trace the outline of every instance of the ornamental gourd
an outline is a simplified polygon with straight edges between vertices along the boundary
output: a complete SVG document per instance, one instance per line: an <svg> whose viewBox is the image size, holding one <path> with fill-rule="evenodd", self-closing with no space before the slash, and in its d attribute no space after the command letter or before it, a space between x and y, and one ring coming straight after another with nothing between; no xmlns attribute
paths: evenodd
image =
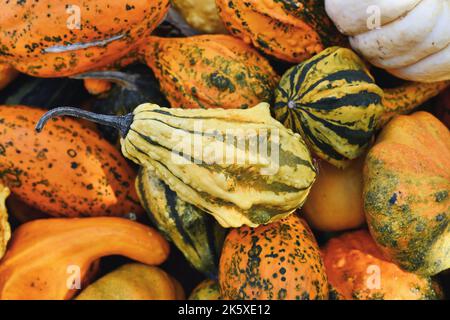
<svg viewBox="0 0 450 320"><path fill-rule="evenodd" d="M223 242L226 234L226 229L222 228L214 219L211 215L180 199L175 192L170 189L164 182L155 177L155 173L147 168L141 168L136 181L136 188L142 205L147 212L152 222L168 239L172 240L190 263L199 271L212 278L217 278L218 264Z"/></svg>
<svg viewBox="0 0 450 320"><path fill-rule="evenodd" d="M385 256L407 271L425 275L434 275L450 267L450 136L450 132L438 119L426 112L418 112L408 116L399 116L390 121L381 133L375 145L369 152L366 159L364 173L364 202L366 215L371 234Z"/></svg>
<svg viewBox="0 0 450 320"><path fill-rule="evenodd" d="M173 278L160 268L137 263L130 263L122 266L99 279L85 288L76 298L76 300L175 300L184 299L184 294L183 290Z"/></svg>
<svg viewBox="0 0 450 320"><path fill-rule="evenodd" d="M331 239L322 250L322 254L329 282L345 300L417 300L440 299L441 291L438 285L429 277L424 277L402 270L395 264L386 259L366 230L361 230L341 235L336 238ZM378 274L380 281L375 280Z"/></svg>
<svg viewBox="0 0 450 320"><path fill-rule="evenodd" d="M242 39L248 44L252 44L263 52L279 59L295 63L303 61L318 53L327 47L343 43L343 38L336 29L331 20L327 17L324 7L323 1L315 0L252 0L245 1L235 0L216 0L220 15L226 27L231 34Z"/></svg>
<svg viewBox="0 0 450 320"><path fill-rule="evenodd" d="M216 280L212 280L208 279L201 282L191 293L188 299L191 300L221 300L220 295L218 282Z"/></svg>
<svg viewBox="0 0 450 320"><path fill-rule="evenodd" d="M274 116L287 127L301 134L317 156L340 168L347 166L350 160L356 159L364 153L372 140L376 129L395 115L401 113L407 113L425 101L436 95L449 84L444 82L430 84L422 84L414 83L398 88L383 91L375 82L364 63L355 53L348 49L336 47L331 47L305 62L293 67L284 74L275 93Z"/></svg>
<svg viewBox="0 0 450 320"><path fill-rule="evenodd" d="M146 46L144 51L147 62L160 82L161 89L172 107L191 108L249 108L261 102L272 103L273 91L279 79L267 60L256 51L240 40L228 35L204 35L185 38L164 38L152 37L150 42Z"/></svg>
<svg viewBox="0 0 450 320"><path fill-rule="evenodd" d="M223 23L218 14L218 10L216 5L215 0L171 0L173 5L179 13L183 16L187 23L195 29L201 32L206 33L210 33L214 34L227 32L225 28Z"/></svg>
<svg viewBox="0 0 450 320"><path fill-rule="evenodd" d="M228 235L225 241L220 261L219 280L220 294L224 300L328 300L328 283L320 252L313 234L304 220L294 214L286 218L268 225L252 228L244 227L232 230Z"/></svg>
<svg viewBox="0 0 450 320"><path fill-rule="evenodd" d="M309 151L300 136L287 129L280 123L271 117L268 103L263 103L250 109L169 109L150 104L143 104L136 108L133 113L125 116L111 116L99 115L74 108L59 108L49 111L37 124L36 129L40 131L50 118L62 115L72 115L114 127L121 132L122 153L131 160L144 167L150 168L156 172L156 176L169 186L181 199L213 215L223 227L238 227L242 225L255 226L272 222L290 214L304 203L316 174Z"/></svg>
<svg viewBox="0 0 450 320"><path fill-rule="evenodd" d="M396 1L374 0L325 0L326 10L328 14L342 33L349 35L351 46L373 64L388 71L398 77L409 80L424 82L432 82L446 80L450 80L450 0L410 0ZM374 11L367 13L368 8L375 8Z"/></svg>
<svg viewBox="0 0 450 320"><path fill-rule="evenodd" d="M147 37L163 18L169 8L169 0L139 0L130 2L122 0L109 1L87 0L73 0L69 6L66 2L43 1L9 1L2 4L0 32L0 61L11 65L21 72L40 77L54 77L67 76L110 65L131 52L136 51L139 46L146 41Z"/></svg>
<svg viewBox="0 0 450 320"><path fill-rule="evenodd" d="M50 123L47 131L41 135L35 134L34 129L36 123L46 111L40 109L23 106L0 106L0 180L21 200L29 205L53 216L80 217L85 216L124 216L131 212L138 214L143 214L134 186L135 173L117 149L93 131L73 119L58 119Z"/></svg>
<svg viewBox="0 0 450 320"><path fill-rule="evenodd" d="M52 219L37 220L21 225L14 233L5 255L0 264L0 299L11 300L54 300L69 299L77 293L77 289L72 289L67 285L71 275L75 273L77 269L70 269L70 265L78 268L80 279L84 280L91 270L93 263L104 256L115 255L122 255L134 260L150 265L159 265L165 261L169 253L169 245L157 231L144 225L122 218L104 217L94 218Z"/></svg>

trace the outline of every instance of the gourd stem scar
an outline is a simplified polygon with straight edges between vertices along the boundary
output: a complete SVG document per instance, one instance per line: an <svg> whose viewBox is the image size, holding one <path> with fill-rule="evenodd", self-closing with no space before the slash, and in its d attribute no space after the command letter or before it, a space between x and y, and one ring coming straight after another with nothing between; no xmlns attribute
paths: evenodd
<svg viewBox="0 0 450 320"><path fill-rule="evenodd" d="M98 114L77 108L69 107L60 107L51 110L45 113L38 122L35 128L36 132L41 132L47 122L52 118L60 116L71 116L87 120L104 125L108 126L113 127L120 131L122 138L126 136L128 132L134 117L132 113L125 115L121 116L107 115Z"/></svg>

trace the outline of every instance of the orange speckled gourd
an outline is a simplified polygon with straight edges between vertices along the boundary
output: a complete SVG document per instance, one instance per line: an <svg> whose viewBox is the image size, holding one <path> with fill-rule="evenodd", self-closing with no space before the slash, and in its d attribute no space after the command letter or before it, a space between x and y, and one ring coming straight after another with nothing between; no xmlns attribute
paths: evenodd
<svg viewBox="0 0 450 320"><path fill-rule="evenodd" d="M385 258L367 231L361 230L341 235L336 238L331 239L322 250L325 267L330 284L346 300L411 300L438 299L442 290L428 277L424 277L404 271L396 265Z"/></svg>
<svg viewBox="0 0 450 320"><path fill-rule="evenodd" d="M426 112L418 112L408 116L399 116L390 121L380 135L374 147L370 150L366 159L364 171L364 203L366 215L371 234L385 255L406 270L425 275L434 275L450 267L450 132L437 118Z"/></svg>
<svg viewBox="0 0 450 320"><path fill-rule="evenodd" d="M326 14L323 1L313 0L250 0L246 1L234 0L216 0L220 15L230 33L242 39L247 43L251 43L260 50L279 59L295 63L301 62L320 52L327 47L344 43L343 37L337 31L334 25Z"/></svg>
<svg viewBox="0 0 450 320"><path fill-rule="evenodd" d="M148 265L158 265L164 262L169 254L169 245L157 231L144 225L123 218L107 217L96 217L98 218L50 219L38 220L21 225L14 233L6 254L0 264L0 300L29 300L33 299L46 300L52 300L69 299L77 293L77 289L70 289L71 281L76 281L77 269L81 280L91 273L91 269L100 258L112 255L121 255Z"/></svg>
<svg viewBox="0 0 450 320"><path fill-rule="evenodd" d="M68 3L59 1L46 1L7 1L2 4L2 9L0 13L0 61L10 64L20 71L34 76L47 77L53 77L66 76L109 65L137 48L147 37L163 18L169 7L169 0L141 0L131 1L117 0L113 1L83 0L73 0Z"/></svg>
<svg viewBox="0 0 450 320"><path fill-rule="evenodd" d="M154 37L145 50L147 64L151 67L160 82L161 89L169 101L172 107L191 108L249 108L261 102L272 102L273 91L279 79L266 59L253 49L240 40L228 35L205 35L186 38L158 38Z"/></svg>
<svg viewBox="0 0 450 320"><path fill-rule="evenodd" d="M232 230L226 238L220 261L219 278L220 293L223 299L242 299L246 300L257 299L265 300L328 299L328 284L320 252L315 239L305 221L293 214L286 218L271 224L254 228L244 227Z"/></svg>
<svg viewBox="0 0 450 320"><path fill-rule="evenodd" d="M93 131L72 119L58 119L49 123L51 129L38 135L33 128L45 110L23 106L0 106L0 178L21 201L53 216L77 217L84 216L124 216L130 212L140 214L144 212L140 206L134 186L135 173L117 149Z"/></svg>

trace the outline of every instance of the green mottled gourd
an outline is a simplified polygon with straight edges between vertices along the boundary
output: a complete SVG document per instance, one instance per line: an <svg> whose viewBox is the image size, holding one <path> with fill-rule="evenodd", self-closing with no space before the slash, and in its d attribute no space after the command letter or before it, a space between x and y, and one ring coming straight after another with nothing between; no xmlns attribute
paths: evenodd
<svg viewBox="0 0 450 320"><path fill-rule="evenodd" d="M383 91L375 82L364 62L351 50L338 47L331 47L310 59L288 70L283 76L275 93L275 102L273 110L275 117L287 127L301 134L307 143L317 156L340 168L346 167L350 160L356 159L364 153L368 146L372 142L375 131L397 114L407 113L424 102L436 95L448 86L447 82L429 84L411 83L402 87Z"/></svg>
<svg viewBox="0 0 450 320"><path fill-rule="evenodd" d="M155 177L155 173L148 168L142 167L136 180L136 189L142 205L147 212L154 225L163 233L166 238L172 241L177 246L194 268L203 273L207 276L213 278L217 277L219 259L221 250L227 229L222 228L214 219L211 215L180 199L175 192L170 189L163 181Z"/></svg>
<svg viewBox="0 0 450 320"><path fill-rule="evenodd" d="M223 227L238 227L244 225L253 227L280 219L290 214L304 203L316 175L311 156L304 142L300 136L287 129L270 115L269 105L264 102L252 108L227 110L221 109L166 109L153 104L143 104L136 108L133 113L125 116L109 116L99 115L74 108L59 108L49 111L37 124L36 128L39 132L50 118L62 115L71 115L115 127L121 132L122 153L128 158L140 165L154 170L157 177L165 182L181 199L213 215ZM250 147L256 144L259 148Z"/></svg>

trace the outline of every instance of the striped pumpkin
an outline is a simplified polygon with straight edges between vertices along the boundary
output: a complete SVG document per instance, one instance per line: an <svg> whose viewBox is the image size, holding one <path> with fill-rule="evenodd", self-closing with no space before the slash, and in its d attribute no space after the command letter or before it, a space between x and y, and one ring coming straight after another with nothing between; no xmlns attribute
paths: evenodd
<svg viewBox="0 0 450 320"><path fill-rule="evenodd" d="M141 168L136 181L136 188L142 205L147 212L154 225L164 234L166 238L172 241L184 255L189 262L199 271L212 278L217 277L218 265L221 249L226 233L226 229L222 228L210 215L180 199L175 192L170 189L165 183L158 179L152 171L147 168Z"/></svg>
<svg viewBox="0 0 450 320"><path fill-rule="evenodd" d="M56 116L69 115L115 127L122 133L122 153L131 160L144 167L150 168L156 172L156 176L163 181L183 200L196 206L213 215L223 227L238 227L244 225L253 227L278 220L290 214L303 204L315 179L316 171L306 145L300 137L271 117L268 103L262 103L250 109L170 109L151 104L140 105L132 113L125 116L111 116L101 115L74 108L57 108L50 111L40 120L36 127L39 132L49 119Z"/></svg>
<svg viewBox="0 0 450 320"><path fill-rule="evenodd" d="M362 60L348 48L330 47L311 59L292 68L285 73L276 91L274 110L275 117L287 127L301 134L312 149L318 156L339 167L344 167L351 160L360 156L371 140L379 117L383 110L382 104L383 90L377 86Z"/></svg>

